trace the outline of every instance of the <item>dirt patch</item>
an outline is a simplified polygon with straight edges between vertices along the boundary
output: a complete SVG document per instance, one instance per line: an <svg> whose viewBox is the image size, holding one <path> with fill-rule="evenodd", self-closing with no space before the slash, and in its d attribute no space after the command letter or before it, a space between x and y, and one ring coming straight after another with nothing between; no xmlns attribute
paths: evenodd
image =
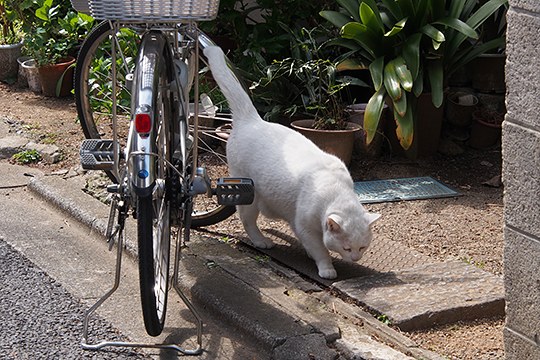
<svg viewBox="0 0 540 360"><path fill-rule="evenodd" d="M386 156L373 160L353 158L351 172L356 180L364 180L430 176L452 187L464 195L454 198L375 204L367 206L369 210L381 213L383 218L374 227L375 236L385 236L395 241L399 241L424 254L441 260L456 259L469 263L497 275L502 275L503 269L502 255L503 247L503 216L502 187L497 187L501 169L501 153L499 148L485 151L478 151L467 148L465 153L454 157L439 155L430 160L412 161ZM76 115L73 99L59 99L47 98L34 94L28 90L0 84L0 120L9 122L11 131L23 134L38 142L54 144L60 147L63 157L59 163L52 165L41 163L32 165L47 173L63 169L78 168L78 149L83 137ZM425 331L407 334L421 346L437 352L451 359L503 359L504 355L502 336L503 319L491 319L451 325ZM242 226L235 217L218 225L219 229L233 234ZM483 184L491 180L491 186Z"/></svg>

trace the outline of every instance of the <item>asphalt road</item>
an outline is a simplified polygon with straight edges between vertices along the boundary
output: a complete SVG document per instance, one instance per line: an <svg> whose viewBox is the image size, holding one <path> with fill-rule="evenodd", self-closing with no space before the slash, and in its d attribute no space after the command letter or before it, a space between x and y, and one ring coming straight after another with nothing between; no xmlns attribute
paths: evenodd
<svg viewBox="0 0 540 360"><path fill-rule="evenodd" d="M132 359L145 359L144 354L129 350L113 352L96 352L83 350L79 345L81 339L82 320L87 307L68 293L64 287L31 262L2 239L0 239L0 283L2 295L0 299L0 321L2 328L0 339L0 358L5 359L119 359L127 358ZM101 318L92 323L91 331L100 336L121 340L125 340L111 324Z"/></svg>
<svg viewBox="0 0 540 360"><path fill-rule="evenodd" d="M23 187L0 190L0 359L140 359L144 358L161 359L176 358L177 353L167 350L138 350L110 348L98 352L81 349L82 325L85 311L112 286L114 272L115 252L109 252L105 243L69 217L50 206ZM164 334L157 338L148 337L144 331L138 291L137 265L130 257L124 256L121 287L101 308L91 322L90 341L126 339L149 343L171 340L187 348L193 348L195 343L195 329L193 318L175 294L169 293L168 317ZM203 332L203 347L205 351L198 359L269 359L253 341L199 308L205 326Z"/></svg>

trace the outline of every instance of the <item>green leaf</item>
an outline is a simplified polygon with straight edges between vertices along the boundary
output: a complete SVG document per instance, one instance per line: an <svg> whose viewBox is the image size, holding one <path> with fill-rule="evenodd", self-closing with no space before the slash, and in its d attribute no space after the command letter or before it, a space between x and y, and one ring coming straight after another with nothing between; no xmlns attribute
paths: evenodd
<svg viewBox="0 0 540 360"><path fill-rule="evenodd" d="M415 8L413 0L395 0L398 4L404 16L408 17L412 17L414 18L416 14L416 8Z"/></svg>
<svg viewBox="0 0 540 360"><path fill-rule="evenodd" d="M379 57L374 61L370 64L369 69L370 73L374 86L375 90L378 91L382 87L384 74L384 57Z"/></svg>
<svg viewBox="0 0 540 360"><path fill-rule="evenodd" d="M389 37L394 36L402 31L406 24L408 18L404 18L394 25L391 30L384 34L385 37Z"/></svg>
<svg viewBox="0 0 540 360"><path fill-rule="evenodd" d="M56 97L60 97L61 92L63 83L64 83L64 78L65 76L71 68L73 68L77 65L74 63L68 66L61 75L56 84L55 91L55 93Z"/></svg>
<svg viewBox="0 0 540 360"><path fill-rule="evenodd" d="M356 59L351 58L347 58L342 61L338 63L336 67L338 71L357 70L362 70L366 68L365 65L360 62Z"/></svg>
<svg viewBox="0 0 540 360"><path fill-rule="evenodd" d="M452 18L459 18L464 8L466 0L455 0L450 3L449 13L448 11L448 16Z"/></svg>
<svg viewBox="0 0 540 360"><path fill-rule="evenodd" d="M372 31L377 34L384 32L384 27L382 23L381 19L376 16L373 9L368 5L364 1L360 5L360 14L361 22L365 25Z"/></svg>
<svg viewBox="0 0 540 360"><path fill-rule="evenodd" d="M47 21L49 20L49 11L51 8L53 1L51 0L46 0L41 7L36 10L35 13L36 17L37 17L42 20Z"/></svg>
<svg viewBox="0 0 540 360"><path fill-rule="evenodd" d="M394 118L397 126L396 129L396 135L400 142L400 144L405 150L409 149L413 142L414 130L413 112L410 107L403 116L402 116L394 110Z"/></svg>
<svg viewBox="0 0 540 360"><path fill-rule="evenodd" d="M434 24L440 24L454 29L458 31L469 38L478 39L478 33L472 28L464 22L459 19L455 18L452 18L448 17L434 22Z"/></svg>
<svg viewBox="0 0 540 360"><path fill-rule="evenodd" d="M443 0L429 0L429 4L430 12L432 16L432 19L438 19L444 16L446 7L446 3L449 1Z"/></svg>
<svg viewBox="0 0 540 360"><path fill-rule="evenodd" d="M502 6L508 3L508 0L489 0L482 6L473 14L469 18L466 22L471 27L476 30L479 26L485 22L490 16Z"/></svg>
<svg viewBox="0 0 540 360"><path fill-rule="evenodd" d="M91 16L87 14L78 12L78 15L84 22L91 23L94 21L94 18Z"/></svg>
<svg viewBox="0 0 540 360"><path fill-rule="evenodd" d="M441 43L445 41L445 37L443 33L433 26L429 24L425 24L421 29L421 32L430 37L434 42Z"/></svg>
<svg viewBox="0 0 540 360"><path fill-rule="evenodd" d="M356 22L360 22L359 9L359 2L356 0L337 0L338 4L346 10L353 18Z"/></svg>
<svg viewBox="0 0 540 360"><path fill-rule="evenodd" d="M395 19L400 19L404 18L403 13L401 9L395 0L380 0L383 5L388 11L392 16Z"/></svg>
<svg viewBox="0 0 540 360"><path fill-rule="evenodd" d="M355 51L363 49L356 41L349 39L338 38L327 41L325 44L327 46L339 46Z"/></svg>
<svg viewBox="0 0 540 360"><path fill-rule="evenodd" d="M381 115L384 108L384 100L386 96L386 90L382 86L369 100L364 113L364 129L366 133L366 144L370 144L376 134Z"/></svg>
<svg viewBox="0 0 540 360"><path fill-rule="evenodd" d="M333 11L322 11L318 14L327 20L337 27L341 29L345 24L351 21L351 18L339 12Z"/></svg>
<svg viewBox="0 0 540 360"><path fill-rule="evenodd" d="M408 103L406 94L403 94L399 99L395 100L393 100L393 107L395 111L396 112L401 116L405 116L405 113L409 110L407 106Z"/></svg>
<svg viewBox="0 0 540 360"><path fill-rule="evenodd" d="M430 22L432 18L439 18L433 14L432 14L430 5L429 4L433 3L434 0L416 0L417 4L416 5L417 12L414 20L414 28L417 28L423 24L428 23Z"/></svg>
<svg viewBox="0 0 540 360"><path fill-rule="evenodd" d="M403 89L409 92L412 90L413 84L412 74L408 68L407 65L402 57L398 57L393 60L395 66L395 70L400 82Z"/></svg>
<svg viewBox="0 0 540 360"><path fill-rule="evenodd" d="M428 74L430 82L432 98L432 102L435 107L438 108L442 105L444 97L443 86L443 60L435 60L428 63Z"/></svg>
<svg viewBox="0 0 540 360"><path fill-rule="evenodd" d="M402 93L400 83L397 74L396 74L394 65L392 62L388 62L384 68L384 72L383 81L387 92L390 96L393 101L397 101L402 97Z"/></svg>
<svg viewBox="0 0 540 360"><path fill-rule="evenodd" d="M402 54L404 59L407 64L412 76L413 82L417 80L420 67L420 44L422 36L421 33L417 33L412 35L405 41Z"/></svg>
<svg viewBox="0 0 540 360"><path fill-rule="evenodd" d="M419 97L423 92L424 84L424 80L423 71L422 68L419 72L419 74L417 79L418 80L414 81L412 93L417 97Z"/></svg>
<svg viewBox="0 0 540 360"><path fill-rule="evenodd" d="M380 51L381 44L376 42L376 40L365 25L357 22L351 22L342 27L341 34L343 38L355 40L356 42L374 58L376 58L376 52Z"/></svg>

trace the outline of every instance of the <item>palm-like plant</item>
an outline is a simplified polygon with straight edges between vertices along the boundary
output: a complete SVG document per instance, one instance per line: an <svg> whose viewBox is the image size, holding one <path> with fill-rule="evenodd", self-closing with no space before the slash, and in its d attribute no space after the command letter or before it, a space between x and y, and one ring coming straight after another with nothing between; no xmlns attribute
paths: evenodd
<svg viewBox="0 0 540 360"><path fill-rule="evenodd" d="M342 130L347 128L347 115L345 111L345 105L342 101L340 93L350 85L368 86L358 79L339 75L336 62L327 58L318 39L321 32L326 33L319 28L308 29L302 28L294 31L282 24L291 36L291 52L292 56L281 60L275 60L269 65L265 66L260 70L261 76L251 87L259 101L267 104L265 118L269 119L283 115L288 117L299 116L315 119L314 128L322 130Z"/></svg>
<svg viewBox="0 0 540 360"><path fill-rule="evenodd" d="M397 136L403 149L408 149L413 142L415 107L418 96L429 86L434 106L441 107L444 98L443 87L444 80L453 72L479 55L504 44L504 39L500 38L479 45L477 29L496 11L502 6L506 4L508 0L490 0L478 9L474 0L337 0L343 11L324 11L320 14L340 29L340 38L330 42L336 45L344 46L350 50L344 57L341 68L352 68L359 65L369 68L375 91L367 105L364 120L364 127L367 134L366 141L370 144L375 134L385 101L389 99L393 105Z"/></svg>

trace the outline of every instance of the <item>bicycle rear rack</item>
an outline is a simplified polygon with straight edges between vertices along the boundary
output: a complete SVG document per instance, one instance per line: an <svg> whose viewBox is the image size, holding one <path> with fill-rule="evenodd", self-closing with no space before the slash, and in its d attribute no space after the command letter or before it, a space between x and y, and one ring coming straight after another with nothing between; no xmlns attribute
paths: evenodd
<svg viewBox="0 0 540 360"><path fill-rule="evenodd" d="M181 299L196 319L197 333L197 347L194 349L186 349L176 344L166 344L144 343L121 341L111 341L105 340L95 343L88 342L89 334L89 325L90 319L95 311L118 289L120 282L121 274L122 254L124 246L124 225L126 214L120 211L118 221L117 229L113 232L111 228L112 224L110 221L107 231L109 237L107 240L111 243L116 235L118 237L117 248L116 267L114 283L111 289L104 295L86 312L83 324L83 338L81 342L81 348L88 350L99 350L105 347L144 348L171 349L186 355L198 355L202 353L202 330L203 326L202 319L192 304L180 288L178 279L181 248L181 235L182 231L179 231L177 238L174 262L174 270L172 279L174 288ZM111 203L111 215L115 210L116 202Z"/></svg>

